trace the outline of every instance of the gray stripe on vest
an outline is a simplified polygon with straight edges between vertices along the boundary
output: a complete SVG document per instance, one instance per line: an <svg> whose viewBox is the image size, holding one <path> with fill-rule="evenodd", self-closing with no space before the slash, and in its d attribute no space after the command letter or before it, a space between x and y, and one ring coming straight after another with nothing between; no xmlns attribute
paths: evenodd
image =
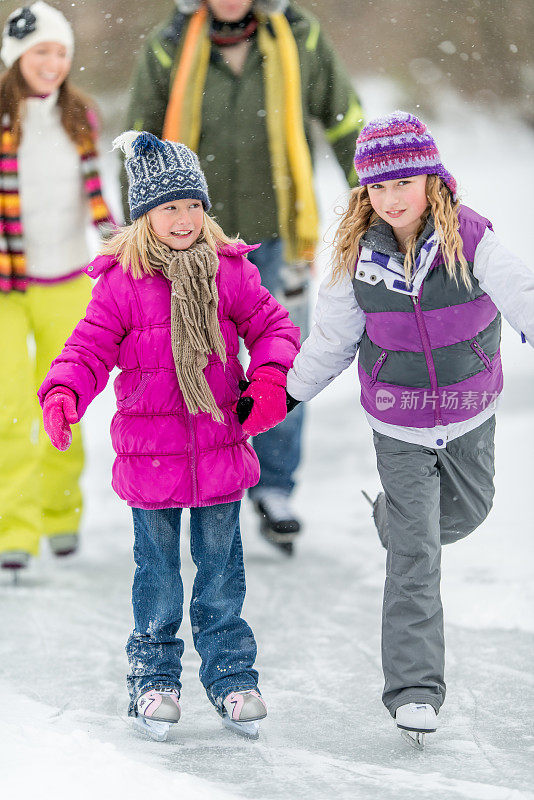
<svg viewBox="0 0 534 800"><path fill-rule="evenodd" d="M499 347L501 330L501 318L499 313L485 329L472 339L434 349L432 353L439 386L446 386L463 381L487 368L486 362L472 349L471 343L476 342L489 360L493 359ZM387 351L373 343L364 330L359 350L359 361L368 375L372 374L373 368L383 353L387 352L387 357L376 375L377 383L384 383L415 388L430 388L430 380L424 352L417 353L402 351Z"/></svg>
<svg viewBox="0 0 534 800"><path fill-rule="evenodd" d="M472 288L466 287L460 277L460 267L456 261L458 284L448 276L441 256L438 256L439 263L434 264L430 272L424 281L420 302L420 306L423 311L433 310L450 306L459 305L476 299L485 294L473 274L473 262L467 262L472 283Z"/></svg>

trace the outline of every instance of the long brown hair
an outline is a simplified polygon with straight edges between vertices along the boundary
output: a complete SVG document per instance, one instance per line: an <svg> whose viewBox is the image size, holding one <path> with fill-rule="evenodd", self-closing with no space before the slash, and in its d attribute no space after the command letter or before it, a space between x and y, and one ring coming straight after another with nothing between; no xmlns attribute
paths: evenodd
<svg viewBox="0 0 534 800"><path fill-rule="evenodd" d="M67 77L59 88L58 99L57 103L61 112L61 122L70 139L77 145L84 146L92 137L91 125L88 118L88 112L95 114L95 105L93 101L76 87L70 84ZM0 76L0 114L3 118L6 114L9 120L8 125L13 134L15 147L19 146L21 140L24 105L24 100L32 94L20 70L19 58L9 69Z"/></svg>
<svg viewBox="0 0 534 800"><path fill-rule="evenodd" d="M472 283L467 262L463 254L463 244L458 230L459 226L458 213L460 202L454 200L448 186L436 175L428 175L426 182L426 193L428 205L421 218L418 229L406 242L406 252L404 260L404 271L407 284L411 284L417 240L423 231L431 212L433 216L436 232L441 244L441 249L447 273L458 285L458 274L465 285L470 288ZM332 282L338 281L346 271L352 279L358 258L361 237L373 225L381 220L372 207L366 185L352 190L347 211L343 215L334 238L332 262Z"/></svg>
<svg viewBox="0 0 534 800"><path fill-rule="evenodd" d="M134 279L141 278L146 275L154 275L154 270L149 261L148 254L150 246L158 248L158 240L149 222L148 214L144 214L132 223L121 228L110 239L103 243L100 249L100 254L115 256L125 272L130 272ZM227 237L220 225L204 211L201 233L198 240L205 241L215 254L222 245L242 243L242 239Z"/></svg>

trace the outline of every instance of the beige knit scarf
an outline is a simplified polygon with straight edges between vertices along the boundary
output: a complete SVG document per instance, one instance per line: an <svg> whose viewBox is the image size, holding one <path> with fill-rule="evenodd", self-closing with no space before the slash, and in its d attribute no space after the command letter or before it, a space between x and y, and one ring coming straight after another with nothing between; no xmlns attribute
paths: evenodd
<svg viewBox="0 0 534 800"><path fill-rule="evenodd" d="M151 265L162 272L171 283L171 344L178 382L189 412L195 414L201 411L210 413L215 422L223 422L223 415L217 404L203 372L208 362L208 355L213 352L226 364L226 350L217 315L219 298L215 278L219 264L217 256L205 241L198 241L191 247L185 250L172 250L158 240L149 243L148 256Z"/></svg>

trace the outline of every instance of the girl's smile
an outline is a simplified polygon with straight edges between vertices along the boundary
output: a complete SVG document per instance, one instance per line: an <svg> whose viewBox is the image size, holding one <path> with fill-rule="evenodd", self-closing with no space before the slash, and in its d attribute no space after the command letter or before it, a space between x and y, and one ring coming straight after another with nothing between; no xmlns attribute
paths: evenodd
<svg viewBox="0 0 534 800"><path fill-rule="evenodd" d="M71 66L71 60L64 45L56 42L44 42L35 45L27 50L20 58L20 69L23 77L31 92L37 95L48 95L58 89L67 77Z"/></svg>
<svg viewBox="0 0 534 800"><path fill-rule="evenodd" d="M368 185L367 189L372 207L379 217L391 225L396 238L402 248L407 239L418 229L422 215L428 206L428 200L426 194L426 187L427 175L423 174L410 177L384 181Z"/></svg>
<svg viewBox="0 0 534 800"><path fill-rule="evenodd" d="M148 212L149 221L153 231L158 239L172 249L177 250L184 250L191 246L197 239L201 232L204 215L203 205L200 200L186 198L176 200L156 206Z"/></svg>

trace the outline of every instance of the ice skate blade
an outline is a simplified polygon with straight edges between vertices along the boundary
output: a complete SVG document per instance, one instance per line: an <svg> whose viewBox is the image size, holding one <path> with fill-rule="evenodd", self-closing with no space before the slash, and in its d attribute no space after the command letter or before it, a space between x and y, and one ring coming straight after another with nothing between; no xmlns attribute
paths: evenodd
<svg viewBox="0 0 534 800"><path fill-rule="evenodd" d="M425 748L426 737L426 733L418 731L411 731L398 727L402 738L410 744L410 746L419 751L423 751Z"/></svg>
<svg viewBox="0 0 534 800"><path fill-rule="evenodd" d="M371 506L372 507L374 506L374 502L370 496L365 490L361 489L362 494Z"/></svg>
<svg viewBox="0 0 534 800"><path fill-rule="evenodd" d="M261 528L260 531L262 538L281 552L289 556L293 555L294 551L294 540L299 534L277 534L269 528Z"/></svg>
<svg viewBox="0 0 534 800"><path fill-rule="evenodd" d="M299 537L300 531L279 532L270 527L264 520L260 527L260 534L273 543L278 544L292 542Z"/></svg>
<svg viewBox="0 0 534 800"><path fill-rule="evenodd" d="M240 736L248 739L255 740L259 738L259 721L239 722L235 721L225 714L222 718L223 726Z"/></svg>
<svg viewBox="0 0 534 800"><path fill-rule="evenodd" d="M155 720L151 720L141 715L134 717L134 726L150 737L153 740L161 742L166 741L171 727L171 723Z"/></svg>

